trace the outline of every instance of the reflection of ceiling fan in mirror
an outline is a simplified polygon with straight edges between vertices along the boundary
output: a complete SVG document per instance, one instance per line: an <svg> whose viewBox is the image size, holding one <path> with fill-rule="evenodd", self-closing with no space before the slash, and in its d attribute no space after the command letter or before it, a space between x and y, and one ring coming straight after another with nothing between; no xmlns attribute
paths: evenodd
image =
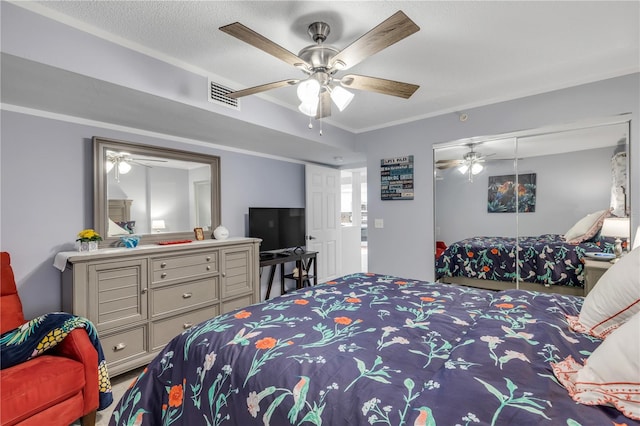
<svg viewBox="0 0 640 426"><path fill-rule="evenodd" d="M483 155L475 151L474 150L474 144L468 144L470 151L464 154L461 159L440 160L436 161L436 167L441 170L457 167L459 172L462 174L469 174L469 179L471 180L473 175L479 174L485 167L480 163L483 163L487 157L494 155L494 154Z"/></svg>
<svg viewBox="0 0 640 426"><path fill-rule="evenodd" d="M348 74L338 78L335 73L353 67L368 57L384 49L418 31L419 27L401 11L399 11L368 32L341 51L332 46L323 44L330 31L329 25L324 22L315 22L310 25L307 32L316 44L305 47L296 55L238 22L221 27L220 30L265 52L297 68L308 76L304 79L289 79L256 86L227 94L230 98L237 98L287 86L298 85L297 93L301 103L298 110L311 117L320 118L331 116L331 100L341 112L351 101L354 95L343 87L369 91L408 99L420 86L412 84L354 74Z"/></svg>
<svg viewBox="0 0 640 426"><path fill-rule="evenodd" d="M144 163L149 162L167 162L167 160L150 158L137 158L131 157L131 154L124 152L107 151L106 156L107 160L105 165L106 169L106 173L109 173L113 168L115 176L115 180L119 182L119 175L128 173L132 169L132 164L151 168L152 166Z"/></svg>

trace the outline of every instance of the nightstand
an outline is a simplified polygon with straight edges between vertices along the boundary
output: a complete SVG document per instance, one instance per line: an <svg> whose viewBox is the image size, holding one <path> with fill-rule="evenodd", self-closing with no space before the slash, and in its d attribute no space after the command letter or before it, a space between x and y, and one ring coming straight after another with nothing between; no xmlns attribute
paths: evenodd
<svg viewBox="0 0 640 426"><path fill-rule="evenodd" d="M607 270L613 265L610 261L606 260L602 260L584 259L584 264L585 280L584 284L585 290L585 296L592 290L598 281Z"/></svg>

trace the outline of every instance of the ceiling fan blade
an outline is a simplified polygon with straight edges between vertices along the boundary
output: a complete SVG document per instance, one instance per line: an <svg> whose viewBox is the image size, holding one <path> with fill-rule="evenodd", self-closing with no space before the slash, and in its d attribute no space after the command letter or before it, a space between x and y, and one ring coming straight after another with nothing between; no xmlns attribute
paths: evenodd
<svg viewBox="0 0 640 426"><path fill-rule="evenodd" d="M234 99L274 89L286 86L296 85L300 80L296 79L289 79L265 84L225 94L229 97Z"/></svg>
<svg viewBox="0 0 640 426"><path fill-rule="evenodd" d="M400 10L393 15L349 45L332 58L330 65L342 70L350 68L356 65L368 57L384 49L418 31L420 28Z"/></svg>
<svg viewBox="0 0 640 426"><path fill-rule="evenodd" d="M442 170L451 168L459 166L462 163L458 162L451 162L449 163L444 163L436 164L436 168Z"/></svg>
<svg viewBox="0 0 640 426"><path fill-rule="evenodd" d="M309 69L312 68L310 64L296 55L272 41L238 22L220 27L220 30L265 52L291 65L298 67L304 66Z"/></svg>
<svg viewBox="0 0 640 426"><path fill-rule="evenodd" d="M331 114L331 100L329 92L325 90L320 94L319 99L318 110L315 118L318 119L330 116Z"/></svg>
<svg viewBox="0 0 640 426"><path fill-rule="evenodd" d="M412 94L420 87L417 85L379 78L352 74L342 76L340 83L343 86L354 89L376 92L378 93L400 97L406 99L410 98Z"/></svg>

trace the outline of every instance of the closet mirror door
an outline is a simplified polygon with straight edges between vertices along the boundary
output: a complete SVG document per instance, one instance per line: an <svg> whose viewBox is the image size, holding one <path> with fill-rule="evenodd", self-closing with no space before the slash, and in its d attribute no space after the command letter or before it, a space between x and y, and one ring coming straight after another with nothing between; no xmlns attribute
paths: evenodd
<svg viewBox="0 0 640 426"><path fill-rule="evenodd" d="M514 191L515 175L516 142L515 137L489 140L465 140L439 146L434 149L435 196L434 207L436 249L435 276L439 281L493 288L516 287L517 266L515 248L517 233L516 215L511 210L515 208L516 195Z"/></svg>
<svg viewBox="0 0 640 426"><path fill-rule="evenodd" d="M596 218L611 207L613 216L627 217L629 212L628 187L628 122L534 134L517 138L517 167L520 184L526 183L528 177L535 176L536 204L533 210L519 210L518 219L520 277L522 283L542 283L555 286L558 291L574 288L578 291L584 285L583 260L585 252L598 251L612 252L615 239L602 235L586 223L580 227L580 221L588 216ZM565 235L571 236L578 245L572 244L567 245Z"/></svg>
<svg viewBox="0 0 640 426"><path fill-rule="evenodd" d="M610 208L626 227L619 236L625 243L630 234L629 214L630 208L628 171L629 123L622 118L576 125L556 126L538 130L514 133L503 138L481 139L455 142L434 147L435 198L434 207L436 250L436 280L493 289L516 288L584 295L584 259L595 252L614 253L616 236L600 232L600 226ZM474 158L481 158L483 168L475 175L462 167Z"/></svg>

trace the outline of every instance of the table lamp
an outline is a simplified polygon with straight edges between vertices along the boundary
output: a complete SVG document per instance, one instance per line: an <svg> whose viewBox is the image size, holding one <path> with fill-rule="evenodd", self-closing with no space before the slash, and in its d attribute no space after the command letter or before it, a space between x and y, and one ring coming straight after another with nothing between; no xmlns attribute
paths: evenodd
<svg viewBox="0 0 640 426"><path fill-rule="evenodd" d="M623 252L622 245L622 239L628 239L630 235L630 227L629 218L610 217L605 219L601 231L601 235L607 237L614 237L615 239L614 253L616 258L611 260L612 264L618 261Z"/></svg>
<svg viewBox="0 0 640 426"><path fill-rule="evenodd" d="M161 219L159 220L152 220L152 222L151 226L153 230L158 233L165 229L166 228L165 221Z"/></svg>

